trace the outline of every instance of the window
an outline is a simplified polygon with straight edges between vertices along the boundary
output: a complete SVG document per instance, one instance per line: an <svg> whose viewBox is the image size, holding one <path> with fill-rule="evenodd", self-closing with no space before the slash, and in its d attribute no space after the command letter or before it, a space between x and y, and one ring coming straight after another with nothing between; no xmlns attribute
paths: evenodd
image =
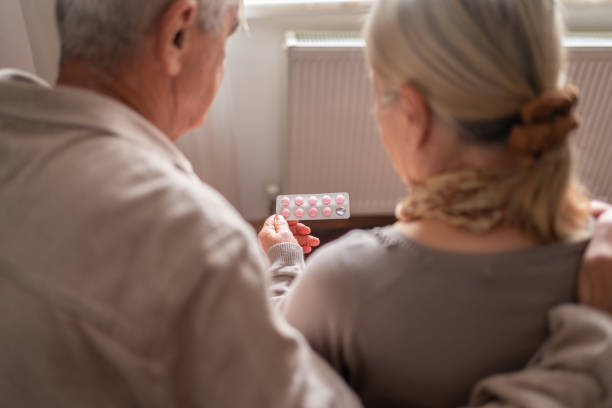
<svg viewBox="0 0 612 408"><path fill-rule="evenodd" d="M586 6L590 5L607 4L605 3L612 4L612 0L563 0L566 4L582 5Z"/></svg>
<svg viewBox="0 0 612 408"><path fill-rule="evenodd" d="M366 14L374 0L245 0L247 18L252 19L275 17L302 16L306 18L316 18L316 16L329 15L342 17L351 15L353 16ZM612 33L612 0L561 0L565 5L565 14L568 27L572 32L583 32Z"/></svg>

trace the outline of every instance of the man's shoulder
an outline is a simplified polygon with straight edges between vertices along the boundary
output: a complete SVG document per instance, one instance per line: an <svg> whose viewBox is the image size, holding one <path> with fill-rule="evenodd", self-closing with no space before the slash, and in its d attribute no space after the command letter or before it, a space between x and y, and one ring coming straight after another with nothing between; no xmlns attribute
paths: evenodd
<svg viewBox="0 0 612 408"><path fill-rule="evenodd" d="M115 207L119 210L136 211L142 214L145 222L162 222L187 217L209 233L220 228L244 231L250 227L228 201L215 189L202 181L194 172L176 165L171 159L160 154L156 151L148 151L135 146L129 146L129 141L119 139L103 142L106 148L91 148L93 155L98 156L87 161L104 162L98 169L92 169L91 180L85 180L80 183L95 182L96 178L100 184L101 206Z"/></svg>
<svg viewBox="0 0 612 408"><path fill-rule="evenodd" d="M11 163L3 168L8 176L1 179L0 198L0 219L5 227L0 236L0 252L41 287L48 288L49 296L60 299L54 305L61 309L77 300L86 307L71 311L87 321L100 321L98 329L132 344L145 344L154 334L169 331L174 318L202 281L218 284L235 281L240 271L236 262L259 262L254 232L225 199L211 187L203 183L197 176L157 150L144 147L133 141L95 130L71 128L60 134L56 129L36 129L40 134L23 133L22 141L11 147ZM93 320L90 310L101 310L101 314ZM131 327L138 327L136 335Z"/></svg>
<svg viewBox="0 0 612 408"><path fill-rule="evenodd" d="M99 242L102 235L107 237L109 245L116 241L124 241L132 236L131 246L135 246L156 241L160 247L166 244L161 241L172 241L184 243L195 250L211 243L220 235L230 235L239 240L245 239L254 234L251 228L225 198L213 188L200 180L190 168L177 161L163 150L140 143L135 139L95 129L62 127L51 129L48 134L40 136L41 145L36 152L27 157L37 158L31 162L45 163L32 170L28 188L39 200L38 208L41 212L81 231L95 231ZM55 139L45 146L44 138Z"/></svg>

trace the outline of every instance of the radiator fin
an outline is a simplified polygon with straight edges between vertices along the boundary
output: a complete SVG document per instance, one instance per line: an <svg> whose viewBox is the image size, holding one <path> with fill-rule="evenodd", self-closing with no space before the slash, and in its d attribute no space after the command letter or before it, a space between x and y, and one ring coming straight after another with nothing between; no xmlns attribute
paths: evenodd
<svg viewBox="0 0 612 408"><path fill-rule="evenodd" d="M339 31L330 32L322 31L306 31L302 32L288 32L286 36L286 47L363 47L365 44L364 40L358 32L346 31L347 32Z"/></svg>

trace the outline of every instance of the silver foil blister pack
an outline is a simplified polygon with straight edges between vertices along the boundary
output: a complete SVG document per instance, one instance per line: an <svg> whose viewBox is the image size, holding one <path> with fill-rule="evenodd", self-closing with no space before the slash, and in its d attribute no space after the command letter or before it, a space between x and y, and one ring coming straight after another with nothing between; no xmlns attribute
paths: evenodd
<svg viewBox="0 0 612 408"><path fill-rule="evenodd" d="M306 194L281 195L276 198L276 214L282 215L288 221L296 220L303 221L345 219L350 218L350 195L346 192L340 192L338 193Z"/></svg>

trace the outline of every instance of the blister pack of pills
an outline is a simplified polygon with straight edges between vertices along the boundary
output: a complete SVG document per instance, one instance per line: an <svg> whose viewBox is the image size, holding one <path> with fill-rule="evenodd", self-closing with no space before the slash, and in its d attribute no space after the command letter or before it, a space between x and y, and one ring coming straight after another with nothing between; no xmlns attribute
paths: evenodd
<svg viewBox="0 0 612 408"><path fill-rule="evenodd" d="M349 194L345 192L339 193L307 194L281 195L276 198L276 213L283 216L288 221L296 220L305 221L317 220L346 219L350 218L350 199Z"/></svg>

